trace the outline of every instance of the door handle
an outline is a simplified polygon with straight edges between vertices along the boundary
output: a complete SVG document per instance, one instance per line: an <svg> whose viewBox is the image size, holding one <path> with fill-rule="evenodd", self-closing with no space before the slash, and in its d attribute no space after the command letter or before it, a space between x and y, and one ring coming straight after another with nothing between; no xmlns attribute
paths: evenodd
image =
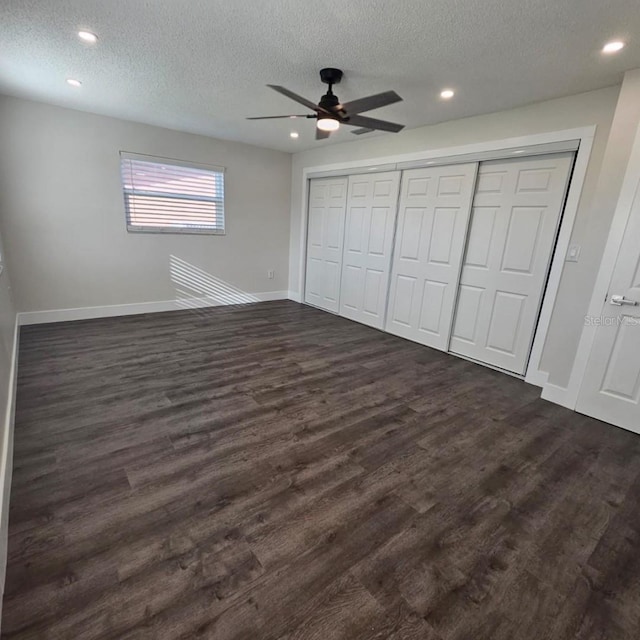
<svg viewBox="0 0 640 640"><path fill-rule="evenodd" d="M613 305L620 306L625 305L636 306L639 302L625 298L624 295L612 295L610 302Z"/></svg>

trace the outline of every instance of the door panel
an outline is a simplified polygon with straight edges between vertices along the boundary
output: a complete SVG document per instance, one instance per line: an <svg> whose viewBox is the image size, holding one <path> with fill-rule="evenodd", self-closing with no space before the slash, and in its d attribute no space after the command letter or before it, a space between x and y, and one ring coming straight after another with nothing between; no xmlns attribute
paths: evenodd
<svg viewBox="0 0 640 640"><path fill-rule="evenodd" d="M546 208L539 207L514 207L509 217L509 223L502 261L501 270L531 274L535 263L536 252Z"/></svg>
<svg viewBox="0 0 640 640"><path fill-rule="evenodd" d="M422 302L418 329L423 332L433 335L438 333L441 326L443 309L445 302L445 297L447 289L447 283L428 280L425 279L422 297Z"/></svg>
<svg viewBox="0 0 640 640"><path fill-rule="evenodd" d="M339 312L340 280L341 276L347 189L347 178L314 179L310 181L309 196L309 210L307 248L307 262L305 292L305 302L330 311Z"/></svg>
<svg viewBox="0 0 640 640"><path fill-rule="evenodd" d="M447 349L459 276L477 169L477 163L412 170L403 172L393 264L386 331L442 350Z"/></svg>
<svg viewBox="0 0 640 640"><path fill-rule="evenodd" d="M627 224L607 296L599 318L587 319L597 323L597 330L577 402L578 411L606 421L640 434L640 175L631 175L626 178L626 188L635 190ZM613 295L623 296L627 304L615 305ZM640 129L635 143L640 154Z"/></svg>
<svg viewBox="0 0 640 640"><path fill-rule="evenodd" d="M525 296L498 290L496 293L489 326L487 342L487 348L496 351L500 351L507 354L513 354L516 348L523 308L526 301Z"/></svg>
<svg viewBox="0 0 640 640"><path fill-rule="evenodd" d="M387 294L399 182L399 171L375 174L349 176L348 183L346 226L346 235L344 245L340 311L341 315L378 328L383 328Z"/></svg>
<svg viewBox="0 0 640 640"><path fill-rule="evenodd" d="M520 374L524 374L533 337L569 179L573 158L571 152L539 157L487 162L480 165L467 246L461 276L455 319L450 348L452 352Z"/></svg>
<svg viewBox="0 0 640 640"><path fill-rule="evenodd" d="M377 314L380 307L380 296L385 293L381 289L382 279L384 275L382 271L375 269L365 269L365 281L363 305L363 311L368 314L375 315Z"/></svg>
<svg viewBox="0 0 640 640"><path fill-rule="evenodd" d="M485 291L483 288L476 287L469 285L461 284L459 288L457 308L456 335L457 339L466 342L472 343L477 331L477 325L480 314L480 310L482 303L482 298Z"/></svg>
<svg viewBox="0 0 640 640"><path fill-rule="evenodd" d="M611 358L604 371L605 375L601 388L601 392L637 404L639 399L640 383L640 361L629 357L629 353L640 353L640 332L638 328L640 324L631 322L635 317L628 314L622 314L623 323L616 327L615 337L613 341Z"/></svg>

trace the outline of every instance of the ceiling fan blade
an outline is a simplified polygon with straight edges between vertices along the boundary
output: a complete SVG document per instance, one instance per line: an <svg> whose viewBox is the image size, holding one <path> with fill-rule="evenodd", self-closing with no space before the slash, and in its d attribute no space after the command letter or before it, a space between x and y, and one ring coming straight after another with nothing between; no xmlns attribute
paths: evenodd
<svg viewBox="0 0 640 640"><path fill-rule="evenodd" d="M304 114L302 115L282 115L274 116L252 117L248 117L245 119L250 120L274 119L285 118L295 119L298 118L309 118L316 117L311 115Z"/></svg>
<svg viewBox="0 0 640 640"><path fill-rule="evenodd" d="M374 130L375 129L367 128L359 128L352 131L352 133L356 135L361 135L373 132Z"/></svg>
<svg viewBox="0 0 640 640"><path fill-rule="evenodd" d="M318 106L309 100L281 86L268 84L267 86L278 92L283 95L307 107L312 110L317 111L321 109Z"/></svg>
<svg viewBox="0 0 640 640"><path fill-rule="evenodd" d="M331 133L330 131L326 131L316 128L316 132L315 137L316 140L321 140L329 138Z"/></svg>
<svg viewBox="0 0 640 640"><path fill-rule="evenodd" d="M342 104L342 109L349 115L356 114L393 104L403 100L394 90L385 92L358 99Z"/></svg>
<svg viewBox="0 0 640 640"><path fill-rule="evenodd" d="M344 123L353 126L362 127L377 130L392 132L399 132L406 126L395 123L381 120L358 115L353 115L344 120Z"/></svg>

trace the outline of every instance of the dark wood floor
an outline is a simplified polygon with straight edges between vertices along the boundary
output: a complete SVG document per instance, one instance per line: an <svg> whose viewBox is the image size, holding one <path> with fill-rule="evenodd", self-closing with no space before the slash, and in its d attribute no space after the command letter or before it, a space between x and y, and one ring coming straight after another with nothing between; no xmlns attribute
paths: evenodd
<svg viewBox="0 0 640 640"><path fill-rule="evenodd" d="M91 639L414 640L637 640L640 636L640 437L539 400L537 389L510 377L293 302L278 302L22 328L7 582L2 625L3 638L87 640Z"/></svg>

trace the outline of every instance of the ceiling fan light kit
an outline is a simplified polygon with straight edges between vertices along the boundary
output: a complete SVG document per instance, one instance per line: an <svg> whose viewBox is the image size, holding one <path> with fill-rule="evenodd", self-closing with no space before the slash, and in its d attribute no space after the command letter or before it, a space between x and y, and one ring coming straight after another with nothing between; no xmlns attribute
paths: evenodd
<svg viewBox="0 0 640 640"><path fill-rule="evenodd" d="M388 91L345 103L341 103L337 96L333 93L333 86L340 83L344 73L339 69L333 68L323 68L320 72L321 81L328 85L328 89L317 104L279 85L266 85L269 87L313 111L314 114L252 117L247 119L254 120L303 117L316 119L316 139L320 140L328 138L332 132L338 130L341 124L359 127L352 132L358 135L376 130L398 133L403 129L404 125L359 115L366 111L379 108L402 101L401 97L393 91Z"/></svg>
<svg viewBox="0 0 640 640"><path fill-rule="evenodd" d="M329 132L338 130L340 126L340 122L335 119L327 117L317 119L317 128L323 131Z"/></svg>

